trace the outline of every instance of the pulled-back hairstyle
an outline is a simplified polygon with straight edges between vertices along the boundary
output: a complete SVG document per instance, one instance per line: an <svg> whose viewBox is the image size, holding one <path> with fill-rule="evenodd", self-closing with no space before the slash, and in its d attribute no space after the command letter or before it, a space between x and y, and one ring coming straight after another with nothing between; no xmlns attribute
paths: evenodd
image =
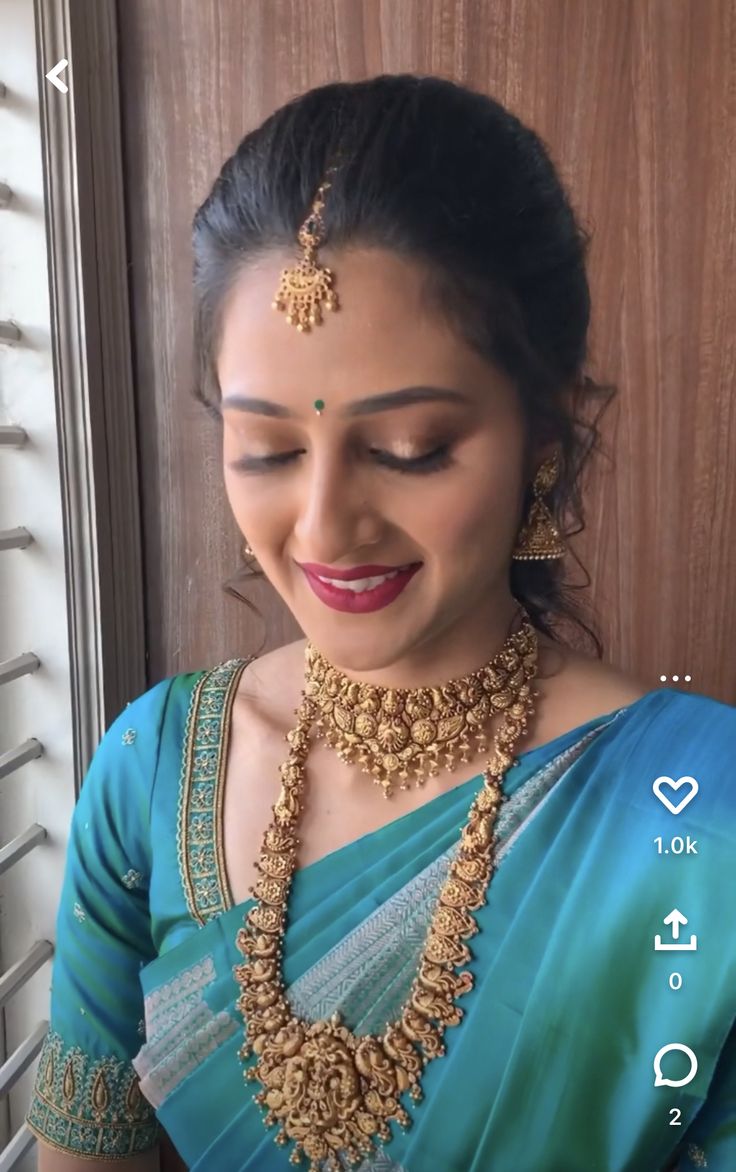
<svg viewBox="0 0 736 1172"><path fill-rule="evenodd" d="M527 454L538 439L559 444L561 472L554 489L544 497L563 536L568 537L585 529L579 481L589 454L601 447L597 422L615 390L595 383L583 373L591 301L584 263L590 236L579 226L561 181L540 137L491 97L440 77L402 74L319 86L284 104L244 138L226 163L193 221L196 381L193 394L215 418L221 419L216 368L224 298L239 273L266 252L288 250L298 256L297 234L329 165L339 158L323 215L329 248L370 246L390 250L423 265L430 301L475 351L510 378L518 393L527 427ZM601 658L602 644L572 594L588 586L564 583L564 561L511 561L509 582L512 595L525 606L535 627L559 641L558 621L568 621L586 633ZM255 609L232 585L263 573L244 566L223 588ZM590 401L603 400L593 420L584 419ZM531 467L522 520L533 500Z"/></svg>

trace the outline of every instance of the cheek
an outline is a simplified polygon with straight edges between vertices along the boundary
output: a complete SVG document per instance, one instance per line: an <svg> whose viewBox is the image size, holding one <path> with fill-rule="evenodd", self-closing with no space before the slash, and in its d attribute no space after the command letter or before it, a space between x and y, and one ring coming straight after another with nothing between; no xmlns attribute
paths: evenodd
<svg viewBox="0 0 736 1172"><path fill-rule="evenodd" d="M224 487L233 517L238 527L248 540L264 547L281 539L283 533L291 528L294 520L287 497L280 489L278 475L246 476L225 467L223 471Z"/></svg>
<svg viewBox="0 0 736 1172"><path fill-rule="evenodd" d="M428 534L428 545L458 551L456 556L473 557L472 551L495 548L505 551L514 541L518 527L521 492L521 453L515 459L513 444L506 453L486 451L482 458L467 464L460 475L446 480L444 490L432 496L431 505L426 499L421 514L421 524Z"/></svg>

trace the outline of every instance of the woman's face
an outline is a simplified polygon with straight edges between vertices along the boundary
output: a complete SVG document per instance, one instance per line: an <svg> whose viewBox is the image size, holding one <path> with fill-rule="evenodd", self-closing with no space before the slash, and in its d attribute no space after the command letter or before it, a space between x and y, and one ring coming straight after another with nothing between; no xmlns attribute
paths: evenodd
<svg viewBox="0 0 736 1172"><path fill-rule="evenodd" d="M271 307L282 268L295 260L281 253L241 273L225 304L217 369L222 393L224 478L232 512L263 570L307 636L336 666L359 673L367 681L408 687L468 672L491 656L502 642L516 608L508 583L511 553L521 520L525 436L520 406L513 388L425 304L422 269L390 252L364 249L331 254L325 248L318 258L334 272L340 308L308 333L300 333ZM316 595L299 563L309 562L341 569L370 565L397 567L420 561L422 566L392 603L363 614L334 609ZM420 386L453 390L459 398L391 405L391 393ZM403 471L389 462L413 459L446 448L436 465ZM239 408L237 397L269 401L274 410ZM389 396L385 403L368 404L351 414L351 408L376 396ZM281 463L258 463L275 455L284 458ZM318 398L326 405L319 416L313 405Z"/></svg>

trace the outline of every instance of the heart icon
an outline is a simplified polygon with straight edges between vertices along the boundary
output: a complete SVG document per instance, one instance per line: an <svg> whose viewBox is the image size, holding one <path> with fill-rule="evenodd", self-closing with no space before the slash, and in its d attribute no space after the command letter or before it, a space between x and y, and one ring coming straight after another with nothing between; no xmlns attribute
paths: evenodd
<svg viewBox="0 0 736 1172"><path fill-rule="evenodd" d="M674 780L667 776L661 776L654 781L652 789L655 795L673 814L678 815L698 793L698 782L692 776L684 776ZM689 786L689 790L676 806L670 800L662 791L662 787L671 787L675 792L683 785Z"/></svg>

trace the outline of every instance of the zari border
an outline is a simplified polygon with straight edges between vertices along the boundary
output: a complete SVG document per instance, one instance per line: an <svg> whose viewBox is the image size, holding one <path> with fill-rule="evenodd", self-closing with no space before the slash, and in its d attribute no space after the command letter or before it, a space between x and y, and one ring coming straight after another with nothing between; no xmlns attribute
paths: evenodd
<svg viewBox="0 0 736 1172"><path fill-rule="evenodd" d="M180 878L190 915L201 926L230 907L223 848L224 779L234 698L244 669L255 657L231 659L204 672L193 688L189 703L182 756L182 769L179 788L177 826L177 854Z"/></svg>
<svg viewBox="0 0 736 1172"><path fill-rule="evenodd" d="M44 1040L29 1108L25 1120L27 1128L35 1137L56 1150L79 1158L111 1160L128 1158L156 1147L161 1129L152 1107L142 1095L137 1074L129 1061L111 1055L93 1060L78 1046L66 1047L62 1035L50 1029Z"/></svg>

